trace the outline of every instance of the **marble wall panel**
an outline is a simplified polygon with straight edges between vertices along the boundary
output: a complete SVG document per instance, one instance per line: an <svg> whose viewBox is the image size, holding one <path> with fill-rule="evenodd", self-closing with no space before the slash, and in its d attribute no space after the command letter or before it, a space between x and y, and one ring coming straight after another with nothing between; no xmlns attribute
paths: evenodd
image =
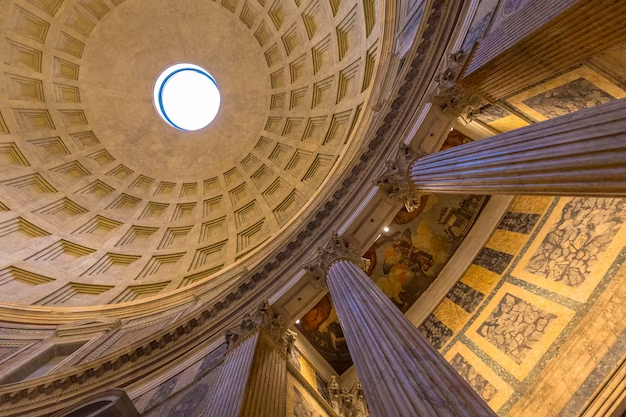
<svg viewBox="0 0 626 417"><path fill-rule="evenodd" d="M622 265L626 255L626 230L623 199L523 197L517 198L485 247L457 285L420 327L423 334L498 414L504 416L523 416L572 417L577 415L619 363L626 359L626 270ZM468 288L480 294L480 299L471 297ZM501 265L502 254L508 254L506 266Z"/></svg>
<svg viewBox="0 0 626 417"><path fill-rule="evenodd" d="M287 384L287 400L286 413L287 417L331 417L331 416L309 391L309 389L299 382L296 378L289 374Z"/></svg>
<svg viewBox="0 0 626 417"><path fill-rule="evenodd" d="M468 52L473 48L474 44L480 40L487 32L491 24L496 11L496 9L500 1L498 0L482 0L478 7L472 23L461 49Z"/></svg>
<svg viewBox="0 0 626 417"><path fill-rule="evenodd" d="M500 132L505 132L526 126L530 123L517 115L512 113L501 106L497 104L489 104L479 110L475 117L476 120Z"/></svg>
<svg viewBox="0 0 626 417"><path fill-rule="evenodd" d="M220 367L217 368L184 389L171 396L162 403L156 407L143 413L143 417L168 417L172 416L181 417L195 417L200 416L209 399L217 381L219 375Z"/></svg>
<svg viewBox="0 0 626 417"><path fill-rule="evenodd" d="M533 120L538 121L544 121L618 99L626 97L626 92L614 82L586 65L580 65L575 68L556 75L536 85L530 87L505 99L506 103Z"/></svg>
<svg viewBox="0 0 626 417"><path fill-rule="evenodd" d="M210 374L214 374L223 360L226 349L226 344L223 344L195 363L168 379L164 382L133 400L136 408L145 415L164 416L168 414L163 414L164 410L170 410L178 400L182 392L186 392L193 387L198 385L198 381L203 380Z"/></svg>

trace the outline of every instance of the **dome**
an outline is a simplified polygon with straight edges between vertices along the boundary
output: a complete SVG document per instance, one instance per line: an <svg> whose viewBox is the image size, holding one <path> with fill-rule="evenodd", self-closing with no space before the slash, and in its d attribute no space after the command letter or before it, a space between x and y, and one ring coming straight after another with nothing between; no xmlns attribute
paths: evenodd
<svg viewBox="0 0 626 417"><path fill-rule="evenodd" d="M187 298L195 288L221 276L225 280L259 263L261 248L277 244L302 214L316 203L327 182L344 168L340 161L364 140L356 137L374 84L381 36L373 14L348 1L325 3L314 1L302 6L299 0L220 1L116 0L16 0L2 9L3 56L7 56L0 105L3 130L0 175L0 246L2 278L7 280L0 302L49 311L117 306L159 299L173 293ZM155 104L154 88L164 70L185 63L203 70L218 87L222 99L213 121L199 129L178 129L159 115L163 113Z"/></svg>

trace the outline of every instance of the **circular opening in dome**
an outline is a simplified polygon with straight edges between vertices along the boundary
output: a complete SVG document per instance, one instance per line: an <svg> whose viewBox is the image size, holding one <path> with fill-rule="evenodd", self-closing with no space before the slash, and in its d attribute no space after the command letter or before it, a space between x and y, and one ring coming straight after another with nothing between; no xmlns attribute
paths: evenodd
<svg viewBox="0 0 626 417"><path fill-rule="evenodd" d="M215 118L220 108L221 96L215 79L204 69L196 65L185 63L171 66L161 73L155 84L154 91L154 103L158 113L168 124L180 130L191 131L199 130L209 125Z"/></svg>

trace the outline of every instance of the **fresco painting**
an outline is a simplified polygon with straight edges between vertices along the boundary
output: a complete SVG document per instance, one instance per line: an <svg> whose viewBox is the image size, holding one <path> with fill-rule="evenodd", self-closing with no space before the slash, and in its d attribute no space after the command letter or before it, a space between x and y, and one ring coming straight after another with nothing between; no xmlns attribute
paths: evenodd
<svg viewBox="0 0 626 417"><path fill-rule="evenodd" d="M402 206L389 226L390 230L380 237L363 256L367 261L365 272L402 312L406 312L434 280L464 239L487 201L488 197L467 195L423 195L417 208L410 212ZM302 334L335 370L340 375L352 366L352 362L346 341L330 296L326 295L304 316L296 326ZM453 129L440 149L444 150L471 142L470 138Z"/></svg>
<svg viewBox="0 0 626 417"><path fill-rule="evenodd" d="M368 275L401 311L406 312L434 280L458 247L469 231L487 198L481 196L428 195L422 197L419 208L409 213L404 207L397 215L389 227L390 231L379 238L366 254L370 262Z"/></svg>
<svg viewBox="0 0 626 417"><path fill-rule="evenodd" d="M364 255L369 265L366 273L402 312L406 312L434 280L456 250L470 229L485 203L487 198L480 196L435 195L427 195L422 197L418 208L411 212L402 207L389 226L390 231L379 238ZM340 375L353 365L346 341L330 296L327 295L303 317L297 327L306 338Z"/></svg>
<svg viewBox="0 0 626 417"><path fill-rule="evenodd" d="M352 366L352 362L344 336L334 307L331 300L330 294L327 294L304 316L300 319L300 323L296 325L298 329L332 367L340 374L344 372Z"/></svg>

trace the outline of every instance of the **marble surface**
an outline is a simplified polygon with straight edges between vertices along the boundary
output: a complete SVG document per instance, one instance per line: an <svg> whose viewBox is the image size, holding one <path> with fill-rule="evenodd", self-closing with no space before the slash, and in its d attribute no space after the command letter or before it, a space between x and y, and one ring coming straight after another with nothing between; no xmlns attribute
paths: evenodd
<svg viewBox="0 0 626 417"><path fill-rule="evenodd" d="M626 356L623 346L626 341L624 313L626 305L621 295L626 289L623 261L626 256L626 227L623 221L623 199L519 197L470 268L442 303L420 327L423 334L498 414L504 416L574 416L616 365ZM450 308L452 302L459 308Z"/></svg>

